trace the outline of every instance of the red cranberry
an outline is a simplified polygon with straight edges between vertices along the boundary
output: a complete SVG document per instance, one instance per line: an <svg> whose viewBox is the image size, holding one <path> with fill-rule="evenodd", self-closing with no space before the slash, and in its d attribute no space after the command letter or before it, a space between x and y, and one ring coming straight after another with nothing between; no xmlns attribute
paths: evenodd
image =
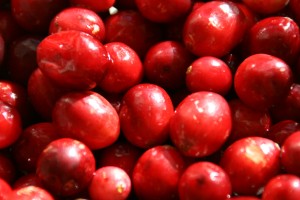
<svg viewBox="0 0 300 200"><path fill-rule="evenodd" d="M262 200L271 200L269 199L277 200L282 199L289 200L293 200L298 198L300 194L300 179L298 176L287 174L283 174L273 177L265 186L262 195Z"/></svg>
<svg viewBox="0 0 300 200"><path fill-rule="evenodd" d="M184 43L189 50L193 53L198 56L211 56L220 57L224 56L230 52L238 43L240 43L244 35L246 29L245 16L244 14L235 3L231 2L219 1L211 1L204 4L191 12L186 20L183 31L183 39Z"/></svg>
<svg viewBox="0 0 300 200"><path fill-rule="evenodd" d="M178 185L179 195L181 200L198 199L208 199L221 200L228 199L232 192L230 180L227 174L222 168L215 164L210 162L204 161L206 162L197 162L188 166L188 167L183 173L179 181L179 187Z"/></svg>
<svg viewBox="0 0 300 200"><path fill-rule="evenodd" d="M243 138L233 143L227 148L226 148L222 157L220 161L220 165L226 172L229 175L233 190L233 192L242 195L256 195L263 186L273 177L279 173L280 167L280 149L278 145L274 142L268 139L261 137L246 137L248 138Z"/></svg>
<svg viewBox="0 0 300 200"><path fill-rule="evenodd" d="M55 16L52 20L50 24L49 31L50 34L56 33L61 31L72 30L76 30L85 32L93 36L100 41L104 41L105 35L105 30L104 23L102 19L98 14L93 11L88 9L75 7L70 7L72 8L67 8L63 10Z"/></svg>
<svg viewBox="0 0 300 200"><path fill-rule="evenodd" d="M140 83L143 77L143 73L144 71L142 63L137 53L131 48L127 45L123 43L118 42L105 43L105 48L109 56L109 61L107 69L103 78L98 84L99 88L109 93L122 93L127 91L128 89L137 84Z"/></svg>
<svg viewBox="0 0 300 200"><path fill-rule="evenodd" d="M155 23L149 21L142 16L138 11L132 10L123 10L125 11L120 11L115 14L110 16L106 18L105 22L106 38L106 42L122 42L126 44L134 50L135 50L137 54L141 57L145 55L148 49L153 45L160 41L162 37L162 32L159 26Z"/></svg>
<svg viewBox="0 0 300 200"><path fill-rule="evenodd" d="M279 0L275 1L271 0L242 0L243 3L248 7L254 11L263 14L273 14L283 9L289 2L289 0Z"/></svg>
<svg viewBox="0 0 300 200"><path fill-rule="evenodd" d="M6 181L7 183L12 184L15 179L17 174L17 170L14 162L12 158L4 153L1 153L0 156L0 178Z"/></svg>
<svg viewBox="0 0 300 200"><path fill-rule="evenodd" d="M86 33L79 31L69 30L71 31L63 31L48 36L41 41L37 48L37 61L40 69L52 82L65 88L86 90L84 89L91 89L95 87L97 81L101 80L107 67L108 57L104 45L92 36Z"/></svg>
<svg viewBox="0 0 300 200"><path fill-rule="evenodd" d="M4 40L5 44L9 44L16 39L23 35L24 35L25 31L21 28L10 11L6 10L0 10L0 32Z"/></svg>
<svg viewBox="0 0 300 200"><path fill-rule="evenodd" d="M300 1L298 0L290 0L288 6L288 7L290 11L293 15L293 18L299 25L300 21L300 13L298 11L300 7Z"/></svg>
<svg viewBox="0 0 300 200"><path fill-rule="evenodd" d="M40 187L34 186L26 186L24 187L13 189L12 194L11 200L22 200L35 199L50 200L54 200L54 197L46 190Z"/></svg>
<svg viewBox="0 0 300 200"><path fill-rule="evenodd" d="M232 122L230 110L228 103L221 95L211 92L203 91L194 93L186 97L177 107L170 121L170 136L173 143L185 156L198 157L202 157L210 155L219 150L229 136L231 130Z"/></svg>
<svg viewBox="0 0 300 200"><path fill-rule="evenodd" d="M157 146L149 149L143 153L137 162L132 175L132 180L134 188L135 193L138 199L148 200L153 199L178 199L178 186L179 180L185 168L185 163L181 155L174 147L166 145L161 146Z"/></svg>
<svg viewBox="0 0 300 200"><path fill-rule="evenodd" d="M124 95L119 114L121 126L121 129L126 139L133 144L139 147L144 148L148 148L165 143L167 141L169 134L169 123L170 119L174 112L172 102L167 92L162 88L157 85L146 83L136 85L128 90Z"/></svg>
<svg viewBox="0 0 300 200"><path fill-rule="evenodd" d="M49 191L53 194L60 196L69 196L77 194L87 188L92 178L95 171L95 160L93 155L90 149L83 143L79 141L73 139L67 138L62 138L53 141L44 149L40 156L37 164L37 168L36 173L38 177L41 182L45 187Z"/></svg>
<svg viewBox="0 0 300 200"><path fill-rule="evenodd" d="M92 199L121 200L126 200L129 195L131 191L131 182L130 178L126 172L122 169L114 166L106 166L98 169L96 171L89 186L89 194L91 198Z"/></svg>
<svg viewBox="0 0 300 200"><path fill-rule="evenodd" d="M0 199L5 200L13 200L11 199L12 195L12 189L10 185L5 180L0 178Z"/></svg>
<svg viewBox="0 0 300 200"><path fill-rule="evenodd" d="M23 187L32 186L43 187L40 181L40 180L35 172L31 172L33 173L29 173L20 177L14 182L12 186L13 186L13 189L15 189Z"/></svg>
<svg viewBox="0 0 300 200"><path fill-rule="evenodd" d="M251 196L235 196L237 197L232 197L229 199L236 200L262 200L258 198L259 197Z"/></svg>
<svg viewBox="0 0 300 200"><path fill-rule="evenodd" d="M70 2L71 6L80 7L86 8L96 12L101 12L108 11L108 9L114 5L116 0L103 0L99 1L91 0L70 0Z"/></svg>
<svg viewBox="0 0 300 200"><path fill-rule="evenodd" d="M270 128L270 129L267 133L267 138L268 138L279 144L281 146L287 137L293 133L293 132L300 131L300 126L298 122L291 120L283 120L273 124Z"/></svg>
<svg viewBox="0 0 300 200"><path fill-rule="evenodd" d="M187 51L183 44L179 42L173 41L164 41L156 44L149 49L144 59L145 76L149 82L151 82L160 86L167 90L177 90L185 86L185 74L186 70L193 60L193 57L189 51Z"/></svg>
<svg viewBox="0 0 300 200"><path fill-rule="evenodd" d="M77 139L81 141L86 144L89 148L94 149L98 149L106 147L114 143L118 139L120 132L120 124L118 114L112 106L104 97L99 94L95 92L89 91L83 92L75 92L66 94L59 99L56 103L52 113L52 117L53 123L57 128L61 136L66 137Z"/></svg>
<svg viewBox="0 0 300 200"><path fill-rule="evenodd" d="M292 72L289 66L284 62L280 59L271 55L265 54L256 54L246 58L239 66L235 74L234 79L234 87L236 92L238 96L246 105L255 109L265 110L270 108L280 103L285 99L289 92L291 86L293 82Z"/></svg>
<svg viewBox="0 0 300 200"><path fill-rule="evenodd" d="M136 4L139 11L143 16L150 20L155 22L164 23L174 21L180 17L183 16L188 13L192 5L192 1L190 0L167 0L163 1L159 0L135 0Z"/></svg>
<svg viewBox="0 0 300 200"><path fill-rule="evenodd" d="M197 59L189 66L186 72L186 85L190 92L209 91L217 93L224 96L228 93L232 86L233 76L229 67L225 62L218 58L209 56L205 56Z"/></svg>

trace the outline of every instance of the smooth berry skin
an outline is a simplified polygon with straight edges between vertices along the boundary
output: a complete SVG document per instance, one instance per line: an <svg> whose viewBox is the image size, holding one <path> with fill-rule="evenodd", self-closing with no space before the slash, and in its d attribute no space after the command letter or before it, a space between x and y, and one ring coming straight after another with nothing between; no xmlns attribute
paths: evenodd
<svg viewBox="0 0 300 200"><path fill-rule="evenodd" d="M255 12L266 15L269 14L273 14L283 9L289 2L289 0L281 0L277 1L267 0L242 0L243 3L248 7Z"/></svg>
<svg viewBox="0 0 300 200"><path fill-rule="evenodd" d="M246 105L255 109L261 110L265 110L270 108L282 102L287 96L290 90L290 88L293 82L293 75L291 70L289 66L282 60L278 58L271 55L265 54L255 54L246 58L239 66L235 74L234 79L234 85L235 91L237 95Z"/></svg>
<svg viewBox="0 0 300 200"><path fill-rule="evenodd" d="M54 16L68 5L69 4L65 1L56 0L50 1L37 0L29 1L16 0L12 0L11 3L11 11L18 24L23 28L28 31L34 33L47 33L50 22Z"/></svg>
<svg viewBox="0 0 300 200"><path fill-rule="evenodd" d="M37 168L36 173L39 179L46 189L55 195L66 197L67 196L71 196L77 194L87 188L92 178L95 171L95 159L93 154L89 148L83 143L79 141L73 139L67 138L62 138L53 141L44 149L40 156L37 164Z"/></svg>
<svg viewBox="0 0 300 200"><path fill-rule="evenodd" d="M166 145L162 145L160 146L156 146L145 151L138 160L133 171L132 177L132 181L135 194L138 199L152 200L157 199L178 199L179 196L178 191L178 186L179 180L185 168L185 162L182 156L178 150L172 146Z"/></svg>
<svg viewBox="0 0 300 200"><path fill-rule="evenodd" d="M177 90L185 87L185 72L188 66L190 65L194 58L192 54L186 49L182 43L174 41L164 41L156 44L149 49L144 59L145 77L150 82L158 85L169 91Z"/></svg>
<svg viewBox="0 0 300 200"><path fill-rule="evenodd" d="M287 137L293 133L293 132L300 131L300 127L299 123L293 120L283 120L273 124L270 128L270 129L267 133L267 138L268 138L279 144L281 147Z"/></svg>
<svg viewBox="0 0 300 200"><path fill-rule="evenodd" d="M121 126L121 130L126 139L131 143L136 146L142 148L148 148L165 143L169 136L169 123L170 119L173 114L174 110L172 102L167 92L162 88L156 85L148 83L141 83L131 88L124 94L121 106L119 113L120 122Z"/></svg>
<svg viewBox="0 0 300 200"><path fill-rule="evenodd" d="M211 162L205 161L201 162L201 161L192 164L188 166L183 173L179 181L179 187L178 185L179 195L181 200L186 200L195 198L200 199L207 200L212 199L219 200L223 200L229 198L232 192L231 185L229 177L223 169L217 165Z"/></svg>
<svg viewBox="0 0 300 200"><path fill-rule="evenodd" d="M271 200L269 199L276 200L284 199L287 200L294 200L298 198L300 194L300 178L297 176L289 174L283 174L273 177L265 186L262 195L262 200Z"/></svg>
<svg viewBox="0 0 300 200"><path fill-rule="evenodd" d="M164 1L156 0L136 0L136 5L139 11L143 16L151 21L159 23L165 23L169 22L174 21L179 18L186 15L189 11L192 5L192 1L190 0L168 0Z"/></svg>
<svg viewBox="0 0 300 200"><path fill-rule="evenodd" d="M22 131L22 122L21 117L17 109L4 103L3 101L0 101L0 129L2 133L1 135L2 135L0 139L0 149L3 149L8 147L14 143L19 137Z"/></svg>
<svg viewBox="0 0 300 200"><path fill-rule="evenodd" d="M232 121L230 109L228 104L224 97L216 93L204 91L193 93L184 98L175 110L175 112L170 121L170 138L173 143L180 151L183 155L191 157L204 157L212 154L220 149L229 136L232 126Z"/></svg>
<svg viewBox="0 0 300 200"><path fill-rule="evenodd" d="M115 4L115 0L103 0L99 1L89 0L70 0L70 5L73 7L80 7L84 8L89 9L95 12L103 12L108 11L110 7L111 7Z"/></svg>
<svg viewBox="0 0 300 200"><path fill-rule="evenodd" d="M232 2L215 1L211 1L204 4L197 9L193 10L188 16L184 25L183 32L183 41L186 47L194 54L200 57L203 56L209 56L220 57L224 56L230 52L238 43L240 43L244 35L246 29L245 16L243 12Z"/></svg>
<svg viewBox="0 0 300 200"><path fill-rule="evenodd" d="M72 8L67 8L58 13L52 20L49 27L49 34L57 33L57 32L69 30L76 30L80 31L85 32L93 36L101 42L103 42L105 37L105 30L104 23L101 17L95 12L91 10L83 8L77 7L70 7Z"/></svg>
<svg viewBox="0 0 300 200"><path fill-rule="evenodd" d="M11 200L12 194L12 189L8 182L7 182L3 179L0 178L0 199L5 200Z"/></svg>
<svg viewBox="0 0 300 200"><path fill-rule="evenodd" d="M143 17L138 11L134 10L121 10L115 14L107 17L105 21L106 38L105 42L122 42L126 44L134 50L135 50L138 55L142 58L144 57L149 48L161 40L162 36L162 32L159 25L148 20Z"/></svg>
<svg viewBox="0 0 300 200"><path fill-rule="evenodd" d="M38 68L36 57L36 50L38 45L41 41L43 37L28 35L30 36L24 36L17 39L13 41L9 48L8 53L8 70L10 75L10 79L15 82L22 85L23 87L27 86L28 80L32 72L37 68Z"/></svg>
<svg viewBox="0 0 300 200"><path fill-rule="evenodd" d="M14 159L19 169L25 172L33 172L36 170L36 166L39 156L45 147L51 142L56 139L60 137L56 129L52 123L48 122L42 122L33 124L25 128L16 142L12 145L12 151Z"/></svg>
<svg viewBox="0 0 300 200"><path fill-rule="evenodd" d="M266 138L260 137L247 137L236 141L226 148L222 156L219 164L226 172L229 175L232 186L233 192L239 195L256 195L261 187L262 187L273 177L279 173L280 169L280 149L278 145L274 142Z"/></svg>
<svg viewBox="0 0 300 200"><path fill-rule="evenodd" d="M52 120L54 125L57 129L59 133L62 137L68 137L76 139L81 141L86 144L89 148L94 150L106 147L114 143L118 139L120 132L120 121L118 115L116 111L112 106L104 97L97 93L92 91L84 91L82 92L76 92L68 93L62 96L56 103L53 109L52 116Z"/></svg>
<svg viewBox="0 0 300 200"><path fill-rule="evenodd" d="M297 155L299 155L300 149L298 143L299 145L300 137L300 131L296 131L286 138L283 144L282 143L281 156L281 163L284 169L287 173L293 174L299 176L300 174L300 166L298 161L297 160Z"/></svg>
<svg viewBox="0 0 300 200"><path fill-rule="evenodd" d="M14 189L30 186L44 187L43 186L36 173L34 172L30 173L29 173L25 175L20 176L12 185L12 188Z"/></svg>
<svg viewBox="0 0 300 200"><path fill-rule="evenodd" d="M299 27L296 22L292 19L287 17L279 16L275 16L273 17L268 17L261 20L256 23L252 27L249 31L246 37L245 46L246 51L249 51L249 55L261 53L272 55L281 59L290 64L294 63L298 57L299 52L300 48L300 36Z"/></svg>
<svg viewBox="0 0 300 200"><path fill-rule="evenodd" d="M232 130L229 137L228 141L231 143L239 139L251 136L257 136L266 137L270 128L272 124L272 122L271 117L268 111L265 111L255 110L250 107L246 106L240 99L233 99L228 102L231 110L232 120Z"/></svg>
<svg viewBox="0 0 300 200"><path fill-rule="evenodd" d="M106 70L108 61L107 53L103 44L92 36L80 31L70 30L68 31L64 31L49 35L43 39L37 48L37 60L39 68L52 82L62 87L74 90L85 90L95 88L97 81L101 80Z"/></svg>
<svg viewBox="0 0 300 200"><path fill-rule="evenodd" d="M54 197L46 190L40 187L34 186L27 186L25 187L17 188L12 190L12 193L11 200L22 200L35 199L50 200L54 200Z"/></svg>
<svg viewBox="0 0 300 200"><path fill-rule="evenodd" d="M232 197L229 199L236 200L262 200L254 196L235 196L237 197Z"/></svg>
<svg viewBox="0 0 300 200"><path fill-rule="evenodd" d="M106 92L111 93L123 93L135 85L140 83L142 80L144 72L144 68L141 60L136 52L132 48L125 44L120 42L111 42L104 45L107 52L109 56L109 61L106 72L102 80L98 84L99 88Z"/></svg>
<svg viewBox="0 0 300 200"><path fill-rule="evenodd" d="M190 65L186 71L186 75L185 80L187 88L190 92L209 91L217 93L224 96L228 93L232 86L233 80L233 76L229 67L225 62L218 58L209 56L205 56L197 59Z"/></svg>
<svg viewBox="0 0 300 200"><path fill-rule="evenodd" d="M131 180L128 174L122 169L118 167L112 166L103 166L105 167L101 167L96 170L89 186L89 194L91 198L91 199L100 200L126 200L128 197L131 191Z"/></svg>

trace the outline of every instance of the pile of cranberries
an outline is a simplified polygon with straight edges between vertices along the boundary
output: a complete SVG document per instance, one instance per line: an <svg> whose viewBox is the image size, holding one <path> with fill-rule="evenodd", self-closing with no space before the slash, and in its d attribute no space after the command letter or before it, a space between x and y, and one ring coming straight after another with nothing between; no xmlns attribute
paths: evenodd
<svg viewBox="0 0 300 200"><path fill-rule="evenodd" d="M227 200L299 200L300 196L300 0L95 0L0 0L0 200L73 200L77 199L94 200Z"/></svg>

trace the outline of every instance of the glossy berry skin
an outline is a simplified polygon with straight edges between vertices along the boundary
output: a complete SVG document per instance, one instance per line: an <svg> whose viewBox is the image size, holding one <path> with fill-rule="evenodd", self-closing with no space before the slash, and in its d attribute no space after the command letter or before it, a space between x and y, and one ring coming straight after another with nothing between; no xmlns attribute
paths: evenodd
<svg viewBox="0 0 300 200"><path fill-rule="evenodd" d="M89 0L70 0L70 2L71 6L76 7L81 7L89 9L96 12L102 12L109 11L107 10L115 4L115 0L103 0L99 1Z"/></svg>
<svg viewBox="0 0 300 200"><path fill-rule="evenodd" d="M185 168L185 162L182 156L178 150L172 146L166 145L156 146L145 151L141 156L137 162L133 171L132 177L132 181L134 188L134 192L138 199L150 200L161 199L178 199L178 186L179 180Z"/></svg>
<svg viewBox="0 0 300 200"><path fill-rule="evenodd" d="M119 114L122 132L127 140L131 143L141 148L148 148L165 143L169 136L169 122L174 112L173 104L167 92L162 88L156 85L147 83L143 83L134 86L127 91L123 97L123 98Z"/></svg>
<svg viewBox="0 0 300 200"><path fill-rule="evenodd" d="M300 131L296 131L286 138L283 144L282 143L281 156L281 163L284 169L287 173L294 174L298 176L300 175L300 166L298 161L297 158L299 154L300 150L299 145L298 146L300 139Z"/></svg>
<svg viewBox="0 0 300 200"><path fill-rule="evenodd" d="M136 52L130 47L124 43L118 42L105 43L105 48L108 54L110 59L108 64L107 69L103 78L98 84L99 88L106 92L111 93L125 93L128 89L141 82L144 73L144 69L141 60Z"/></svg>
<svg viewBox="0 0 300 200"><path fill-rule="evenodd" d="M270 128L270 129L267 133L267 138L268 138L279 144L281 146L287 137L293 133L293 132L300 131L300 124L297 122L293 120L283 120L273 124Z"/></svg>
<svg viewBox="0 0 300 200"><path fill-rule="evenodd" d="M37 164L37 168L36 173L39 179L44 186L49 191L53 194L60 196L69 196L77 194L87 188L92 178L95 171L95 159L90 149L86 145L79 141L73 139L67 138L62 138L53 141L44 149L40 156Z"/></svg>
<svg viewBox="0 0 300 200"><path fill-rule="evenodd" d="M263 187L271 178L279 173L280 167L280 149L278 145L274 142L266 138L260 137L249 137L238 140L225 149L224 153L221 158L220 165L226 172L229 175L232 186L233 192L239 195L256 195L261 187Z"/></svg>
<svg viewBox="0 0 300 200"><path fill-rule="evenodd" d="M40 154L47 145L54 140L60 137L55 127L52 123L48 122L41 122L39 123L33 124L25 128L16 142L13 144L12 149L14 159L19 169L25 172L34 172L36 169L36 165Z"/></svg>
<svg viewBox="0 0 300 200"><path fill-rule="evenodd" d="M143 16L151 21L160 23L164 23L174 21L180 17L185 16L185 14L187 14L190 9L192 5L192 1L190 0L168 0L164 1L156 0L136 0L136 5L139 11Z"/></svg>
<svg viewBox="0 0 300 200"><path fill-rule="evenodd" d="M126 44L134 50L135 50L138 55L143 58L149 48L156 43L161 40L162 34L160 26L146 19L138 11L132 10L121 10L115 14L107 17L105 21L106 38L106 42L122 42Z"/></svg>
<svg viewBox="0 0 300 200"><path fill-rule="evenodd" d="M291 86L293 82L293 76L292 72L290 68L285 62L278 58L267 54L256 54L246 58L239 66L235 74L234 79L234 87L237 95L246 105L255 109L264 110L268 109L282 102L284 98L288 95Z"/></svg>
<svg viewBox="0 0 300 200"><path fill-rule="evenodd" d="M183 30L183 41L186 47L193 53L198 56L211 56L220 57L224 56L230 52L241 40L243 38L246 26L244 13L232 2L218 1L212 1L204 4L197 9L193 10L186 19Z"/></svg>
<svg viewBox="0 0 300 200"><path fill-rule="evenodd" d="M95 171L95 172L91 182L89 186L89 195L91 199L98 200L126 200L128 197L131 191L131 182L130 178L126 172L122 169L114 166L107 166L99 168Z"/></svg>
<svg viewBox="0 0 300 200"><path fill-rule="evenodd" d="M3 149L8 147L14 143L19 137L22 131L22 121L19 113L16 108L13 107L6 104L2 101L0 101L0 128L1 132L0 145L0 149Z"/></svg>
<svg viewBox="0 0 300 200"><path fill-rule="evenodd" d="M84 91L82 92L75 92L66 94L59 99L56 103L52 113L52 117L53 123L58 130L60 135L64 137L68 137L80 140L87 145L90 149L98 149L106 147L112 144L117 140L120 133L120 124L118 115L116 111L108 101L104 97L97 93L92 91Z"/></svg>
<svg viewBox="0 0 300 200"><path fill-rule="evenodd" d="M95 12L91 10L83 8L77 7L71 7L63 10L56 15L52 20L49 27L49 34L57 33L57 32L69 30L76 30L80 31L85 32L93 36L100 41L104 41L105 35L105 30L104 23L101 17Z"/></svg>
<svg viewBox="0 0 300 200"><path fill-rule="evenodd" d="M185 79L186 85L190 92L209 91L217 93L224 96L228 93L232 86L233 76L229 67L225 62L218 58L210 56L205 56L197 59L193 61L193 63L189 66L187 70Z"/></svg>
<svg viewBox="0 0 300 200"><path fill-rule="evenodd" d="M33 33L47 33L48 28L51 20L55 15L67 6L67 2L66 1L54 0L50 1L36 0L28 1L16 0L12 0L11 3L11 11L14 17L20 26L29 31Z"/></svg>
<svg viewBox="0 0 300 200"><path fill-rule="evenodd" d="M197 162L190 165L185 170L182 175L179 181L179 187L178 185L179 195L181 200L195 199L210 200L208 199L223 200L229 198L231 194L231 185L229 177L223 169L217 165L210 162L204 161L202 162Z"/></svg>
<svg viewBox="0 0 300 200"><path fill-rule="evenodd" d="M271 117L268 111L265 111L255 110L250 107L246 106L240 99L233 99L229 101L229 105L231 110L232 118L232 130L229 137L229 142L231 143L239 139L244 138L250 136L257 136L266 137L270 128L272 124Z"/></svg>
<svg viewBox="0 0 300 200"><path fill-rule="evenodd" d="M0 199L3 200L11 200L12 193L12 189L8 182L7 182L4 180L0 178Z"/></svg>
<svg viewBox="0 0 300 200"><path fill-rule="evenodd" d="M221 148L229 136L232 126L232 120L229 106L226 100L221 95L211 92L204 91L193 93L183 99L175 110L175 112L170 121L170 136L173 143L180 151L183 155L193 157L204 157L212 154Z"/></svg>
<svg viewBox="0 0 300 200"><path fill-rule="evenodd" d="M186 49L182 43L176 41L172 41L168 40L169 41L163 41L158 43L154 45L148 50L144 60L145 75L146 79L150 82L158 85L169 91L176 90L185 87L185 72L189 65L190 65L194 58L190 52Z"/></svg>
<svg viewBox="0 0 300 200"><path fill-rule="evenodd" d="M262 14L273 14L283 9L289 2L289 0L280 0L276 1L270 0L242 0L243 3L248 7L255 12Z"/></svg>
<svg viewBox="0 0 300 200"><path fill-rule="evenodd" d="M300 193L300 178L297 176L289 174L283 174L273 177L265 186L262 195L262 200L271 200L269 199L276 200L284 199L287 200L295 200L299 197Z"/></svg>
<svg viewBox="0 0 300 200"><path fill-rule="evenodd" d="M275 56L283 60L287 63L292 64L295 62L298 57L299 52L300 48L300 35L299 28L297 24L293 19L287 17L277 16L265 18L257 22L249 31L246 38L246 43L244 48L248 51L250 55L254 54L263 53Z"/></svg>
<svg viewBox="0 0 300 200"><path fill-rule="evenodd" d="M47 77L54 83L62 87L75 90L83 90L95 88L97 81L101 80L107 67L108 58L107 53L103 44L92 36L80 31L70 30L68 31L64 31L49 35L43 39L37 48L37 60L39 68L44 74Z"/></svg>
<svg viewBox="0 0 300 200"><path fill-rule="evenodd" d="M46 190L40 187L34 186L25 186L25 187L13 189L12 191L12 195L11 200L24 200L33 199L50 200L54 200L54 197Z"/></svg>

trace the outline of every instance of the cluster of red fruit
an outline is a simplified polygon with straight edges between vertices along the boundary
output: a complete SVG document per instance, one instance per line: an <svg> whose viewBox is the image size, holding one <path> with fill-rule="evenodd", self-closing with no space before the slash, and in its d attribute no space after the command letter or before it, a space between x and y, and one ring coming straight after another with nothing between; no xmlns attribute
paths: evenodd
<svg viewBox="0 0 300 200"><path fill-rule="evenodd" d="M243 200L298 200L300 196L300 84L300 0L225 0L219 1L169 0L1 0L0 5L0 200L39 200L68 199L113 200L138 199L145 200L172 199L189 200L193 199L210 200L238 199Z"/></svg>

